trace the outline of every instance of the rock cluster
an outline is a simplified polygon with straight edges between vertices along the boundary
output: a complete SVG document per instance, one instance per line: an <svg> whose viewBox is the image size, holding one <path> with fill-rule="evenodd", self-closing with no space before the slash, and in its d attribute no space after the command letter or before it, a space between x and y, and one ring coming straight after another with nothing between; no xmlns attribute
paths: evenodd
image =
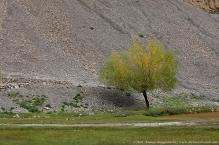
<svg viewBox="0 0 219 145"><path fill-rule="evenodd" d="M0 91L3 92L7 90L13 89L17 89L22 87L26 87L33 84L51 85L72 85L72 83L65 81L48 80L44 80L29 78L2 78L2 84L0 86Z"/></svg>
<svg viewBox="0 0 219 145"><path fill-rule="evenodd" d="M23 87L25 87L29 85L29 83L22 83L8 84L9 83L0 85L0 91L3 92L7 90L13 89L17 89Z"/></svg>

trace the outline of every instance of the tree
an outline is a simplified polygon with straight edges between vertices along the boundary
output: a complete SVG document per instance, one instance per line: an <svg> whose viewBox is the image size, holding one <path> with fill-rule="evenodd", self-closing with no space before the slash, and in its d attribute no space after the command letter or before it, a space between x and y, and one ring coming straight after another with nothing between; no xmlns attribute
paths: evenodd
<svg viewBox="0 0 219 145"><path fill-rule="evenodd" d="M143 93L144 99L145 99L146 107L149 108L149 102L147 96L147 92L156 89L160 89L163 91L171 91L175 85L177 80L176 76L177 70L177 65L175 53L165 50L163 46L152 39L149 40L147 47L143 47L143 46L137 39L133 37L132 39L133 43L130 49L123 53L115 52L117 51L112 51L109 59L104 66L101 66L99 72L100 81L107 85L116 87L123 90L135 90L139 92Z"/></svg>

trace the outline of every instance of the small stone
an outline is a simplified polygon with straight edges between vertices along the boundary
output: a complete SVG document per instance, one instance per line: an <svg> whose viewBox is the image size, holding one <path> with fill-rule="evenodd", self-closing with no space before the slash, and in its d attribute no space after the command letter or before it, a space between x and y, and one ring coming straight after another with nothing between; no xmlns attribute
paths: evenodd
<svg viewBox="0 0 219 145"><path fill-rule="evenodd" d="M47 110L51 109L49 107L44 107L43 109Z"/></svg>
<svg viewBox="0 0 219 145"><path fill-rule="evenodd" d="M15 89L19 89L19 86L17 85L14 86Z"/></svg>
<svg viewBox="0 0 219 145"><path fill-rule="evenodd" d="M14 118L18 118L19 119L20 118L18 114L17 113L14 117Z"/></svg>
<svg viewBox="0 0 219 145"><path fill-rule="evenodd" d="M2 92L6 91L6 88L2 87L0 88L0 92Z"/></svg>
<svg viewBox="0 0 219 145"><path fill-rule="evenodd" d="M94 115L94 112L89 112L89 115Z"/></svg>

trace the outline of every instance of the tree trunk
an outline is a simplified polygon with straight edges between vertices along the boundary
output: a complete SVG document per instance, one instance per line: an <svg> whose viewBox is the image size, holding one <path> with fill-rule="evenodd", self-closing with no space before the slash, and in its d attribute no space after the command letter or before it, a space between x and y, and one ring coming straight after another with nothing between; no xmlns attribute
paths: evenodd
<svg viewBox="0 0 219 145"><path fill-rule="evenodd" d="M143 93L146 105L147 109L149 109L149 102L147 96L147 92L145 91L143 91Z"/></svg>

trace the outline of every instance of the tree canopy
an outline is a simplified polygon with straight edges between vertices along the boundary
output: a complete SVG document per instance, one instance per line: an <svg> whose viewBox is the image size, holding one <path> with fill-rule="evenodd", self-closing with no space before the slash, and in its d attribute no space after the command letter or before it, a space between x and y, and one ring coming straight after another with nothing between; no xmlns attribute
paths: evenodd
<svg viewBox="0 0 219 145"><path fill-rule="evenodd" d="M173 89L175 85L177 80L176 76L177 70L177 63L175 54L171 51L167 51L164 47L153 39L149 39L147 47L144 47L137 39L133 37L132 39L133 41L132 45L126 52L122 53L116 52L117 51L112 51L109 59L104 66L100 67L99 75L100 77L100 81L107 85L114 86L120 89L127 90L135 90L144 94L145 99L147 108L149 108L149 103L147 97L147 92L156 89L160 89L164 91L169 91Z"/></svg>

